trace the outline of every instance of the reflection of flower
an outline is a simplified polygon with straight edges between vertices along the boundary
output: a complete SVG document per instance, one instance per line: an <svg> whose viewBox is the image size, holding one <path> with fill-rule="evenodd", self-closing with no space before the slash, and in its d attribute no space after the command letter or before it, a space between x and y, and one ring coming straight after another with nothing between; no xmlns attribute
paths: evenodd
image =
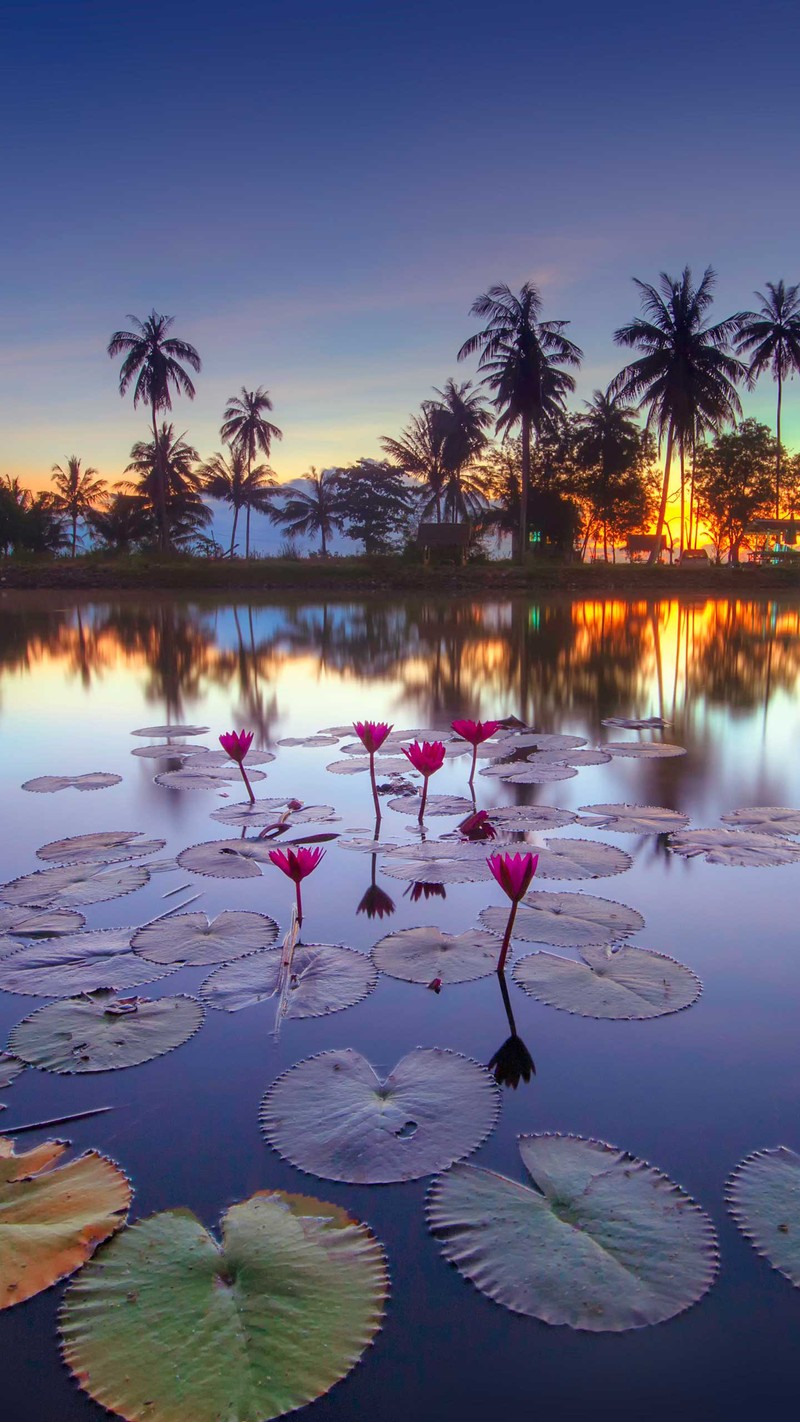
<svg viewBox="0 0 800 1422"><path fill-rule="evenodd" d="M481 810L468 815L458 826L459 833L465 838L471 841L478 841L496 838L496 829L492 824L486 811Z"/></svg>
<svg viewBox="0 0 800 1422"><path fill-rule="evenodd" d="M522 1040L516 1034L512 1034L491 1058L487 1067L493 1074L498 1085L517 1089L520 1080L527 1084L535 1073L535 1065L530 1053Z"/></svg>
<svg viewBox="0 0 800 1422"><path fill-rule="evenodd" d="M408 747L401 747L402 751L414 768L423 775L423 792L418 819L422 822L426 805L429 777L442 767L445 757L445 745L441 742L426 742L420 743L415 741Z"/></svg>
<svg viewBox="0 0 800 1422"><path fill-rule="evenodd" d="M326 851L318 847L311 849L303 847L296 851L292 849L270 851L269 860L295 883L296 890L298 923L302 924L301 881L315 869Z"/></svg>
<svg viewBox="0 0 800 1422"><path fill-rule="evenodd" d="M386 723L379 723L366 721L353 723L354 731L368 752L372 755L380 748L392 729L392 726Z"/></svg>
<svg viewBox="0 0 800 1422"><path fill-rule="evenodd" d="M436 897L446 898L446 890L443 883L417 881L409 885L404 892L404 896L410 896L411 901L416 904L423 896L425 900Z"/></svg>
<svg viewBox="0 0 800 1422"><path fill-rule="evenodd" d="M505 964L518 905L533 879L538 863L538 855L529 853L523 854L496 853L487 858L487 863L494 877L512 902L499 956L497 970L501 974Z"/></svg>
<svg viewBox="0 0 800 1422"><path fill-rule="evenodd" d="M356 910L357 914L365 913L370 920L376 917L380 919L390 916L395 912L395 902L380 887L373 883L364 894Z"/></svg>
<svg viewBox="0 0 800 1422"><path fill-rule="evenodd" d="M223 749L227 754L239 767L251 804L256 801L243 763L252 743L254 732L245 732L243 728L241 732L233 732L220 734L219 741Z"/></svg>
<svg viewBox="0 0 800 1422"><path fill-rule="evenodd" d="M438 995L441 991L442 985L442 981L441 977L435 977L432 981L427 984L427 988L433 991Z"/></svg>

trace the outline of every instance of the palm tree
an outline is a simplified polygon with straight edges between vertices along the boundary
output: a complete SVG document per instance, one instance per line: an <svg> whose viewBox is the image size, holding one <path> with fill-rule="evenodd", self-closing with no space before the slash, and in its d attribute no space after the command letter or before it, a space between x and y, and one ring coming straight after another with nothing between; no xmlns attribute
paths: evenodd
<svg viewBox="0 0 800 1422"><path fill-rule="evenodd" d="M781 463L781 421L782 389L784 380L800 370L800 286L796 285L787 288L782 279L776 284L766 283L767 294L755 293L761 303L760 310L740 313L740 327L736 340L737 353L751 355L747 373L748 379L752 384L767 368L771 370L778 387L776 424L775 517L780 517Z"/></svg>
<svg viewBox="0 0 800 1422"><path fill-rule="evenodd" d="M491 416L478 392L472 390L470 381L457 386L451 378L442 390L434 390L441 400L432 403L433 409L437 411L444 430L443 459L446 486L445 505L450 514L450 521L455 522L475 511L477 490L474 479L469 482L468 498L464 498L463 479L464 471L485 448L488 442L485 430L491 422Z"/></svg>
<svg viewBox="0 0 800 1422"><path fill-rule="evenodd" d="M246 459L248 478L251 473L254 460L260 450L268 459L273 439L282 439L282 431L264 417L264 412L273 408L269 393L261 387L251 392L242 387L239 397L230 397L223 413L223 423L220 430L221 438L233 448L242 453ZM246 556L249 557L250 509L248 504L247 509L246 544Z"/></svg>
<svg viewBox="0 0 800 1422"><path fill-rule="evenodd" d="M448 432L448 423L442 407L428 401L423 404L420 415L412 417L398 440L382 436L380 443L397 468L422 482L430 490L428 508L435 510L437 524L441 522L441 501L446 479L446 447Z"/></svg>
<svg viewBox="0 0 800 1422"><path fill-rule="evenodd" d="M657 562L665 518L672 455L676 445L681 459L681 547L684 539L684 457L703 433L718 430L725 421L734 421L742 412L735 385L745 375L745 367L727 351L741 319L735 315L713 325L706 324L706 314L712 302L715 273L709 266L696 288L688 266L677 280L662 272L657 286L634 279L640 292L643 315L614 333L617 344L640 349L644 354L621 371L610 386L611 393L648 410L646 429L656 428L659 450L666 434L665 468L654 543L648 561Z"/></svg>
<svg viewBox="0 0 800 1422"><path fill-rule="evenodd" d="M243 506L246 511L246 556L249 557L250 547L250 522L251 512L259 512L270 516L273 508L273 492L278 486L278 482L269 466L264 463L248 469L243 481Z"/></svg>
<svg viewBox="0 0 800 1422"><path fill-rule="evenodd" d="M108 346L108 354L112 359L124 354L119 379L119 390L122 397L134 381L133 402L135 408L142 400L151 406L153 444L158 457L160 447L157 420L158 411L172 410L172 390L193 399L196 393L193 382L180 362L185 362L197 373L201 368L201 359L193 346L168 334L175 318L162 315L153 310L143 322L130 314L127 319L134 323L134 331L119 330L113 334ZM169 526L167 516L166 472L158 464L153 471L153 489L162 547L165 551L169 545Z"/></svg>
<svg viewBox="0 0 800 1422"><path fill-rule="evenodd" d="M71 521L72 530L71 551L72 557L76 557L77 531L78 520L85 517L97 504L103 502L107 493L106 481L98 478L96 469L90 467L82 472L80 459L73 455L66 459L66 469L57 464L52 467L51 479L56 485L55 503Z"/></svg>
<svg viewBox="0 0 800 1422"><path fill-rule="evenodd" d="M583 401L587 412L575 418L575 456L579 467L590 479L591 502L603 521L604 560L608 558L608 523L620 494L622 477L634 472L643 460L645 445L641 429L623 400L610 387L606 391L594 390L591 401Z"/></svg>
<svg viewBox="0 0 800 1422"><path fill-rule="evenodd" d="M157 526L163 535L162 506L167 528L166 547L172 542L188 542L198 527L209 523L212 516L200 497L204 479L196 466L199 460L198 452L186 443L183 435L176 436L173 425L164 422L158 430L156 440L140 441L132 446L130 461L124 472L135 474L135 480L120 483L120 490L134 494L143 506L149 509L155 517Z"/></svg>
<svg viewBox="0 0 800 1422"><path fill-rule="evenodd" d="M244 487L246 476L246 467L244 455L239 450L231 450L229 461L219 451L202 465L199 471L204 490L208 496L230 505L233 510L233 522L229 552L229 556L233 557L239 513L245 502Z"/></svg>
<svg viewBox="0 0 800 1422"><path fill-rule="evenodd" d="M294 488L284 498L283 504L272 508L270 514L272 521L285 526L290 537L320 535L320 550L322 557L327 556L327 541L335 529L341 526L343 516L340 506L339 472L335 469L324 470L318 473L313 467L304 479L310 486L310 492Z"/></svg>
<svg viewBox="0 0 800 1422"><path fill-rule="evenodd" d="M463 344L458 354L459 361L479 351L479 371L485 371L484 382L494 393L494 404L499 413L495 430L508 434L518 423L521 428L522 460L520 510L520 557L524 558L527 538L527 504L531 478L531 437L541 432L563 408L566 395L575 389L575 380L562 366L579 366L583 351L563 334L569 322L561 320L542 322L539 318L542 307L541 295L533 283L525 283L517 296L504 284L492 286L474 302L470 313L486 321L486 326Z"/></svg>

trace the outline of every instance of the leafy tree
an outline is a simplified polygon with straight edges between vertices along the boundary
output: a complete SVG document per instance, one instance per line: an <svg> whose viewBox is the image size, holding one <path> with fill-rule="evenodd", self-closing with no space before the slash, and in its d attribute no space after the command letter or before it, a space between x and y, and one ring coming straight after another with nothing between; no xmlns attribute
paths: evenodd
<svg viewBox="0 0 800 1422"><path fill-rule="evenodd" d="M755 292L761 304L759 310L740 313L740 326L736 342L738 353L750 355L747 376L752 383L769 368L778 387L777 394L775 474L775 519L780 517L782 450L781 445L781 413L783 384L786 378L800 371L800 285L787 287L781 279L777 284L766 283L767 295Z"/></svg>
<svg viewBox="0 0 800 1422"><path fill-rule="evenodd" d="M124 472L134 474L134 480L120 485L121 492L133 494L154 517L154 529L159 531L162 551L164 547L162 513L166 518L167 535L166 548L172 543L184 545L194 537L199 529L211 523L211 514L202 499L203 478L196 466L199 460L198 452L185 442L183 435L176 436L173 425L164 422L158 431L156 441L139 441L132 447L130 461Z"/></svg>
<svg viewBox="0 0 800 1422"><path fill-rule="evenodd" d="M707 268L699 285L695 287L688 266L677 280L662 271L657 287L634 279L641 296L643 315L615 332L616 343L643 351L643 355L622 370L609 387L612 394L647 409L647 430L655 428L659 450L666 434L665 467L654 542L649 561L657 561L664 525L673 452L677 446L681 464L681 547L684 539L684 491L685 457L704 433L716 431L726 422L735 420L742 412L735 386L745 373L743 365L727 351L740 319L736 315L710 326L705 319L713 299L714 271Z"/></svg>
<svg viewBox="0 0 800 1422"><path fill-rule="evenodd" d="M51 477L56 486L55 504L70 520L72 529L71 556L76 557L78 519L85 519L88 513L106 498L107 486L104 480L97 478L97 471L93 468L81 469L81 460L75 455L68 457L63 468L57 464L53 466Z"/></svg>
<svg viewBox="0 0 800 1422"><path fill-rule="evenodd" d="M326 557L328 541L335 529L341 528L343 519L339 498L338 473L337 469L329 469L318 472L313 467L304 479L307 489L292 487L283 497L283 502L272 506L269 515L273 522L281 525L285 528L290 539L297 536L308 537L319 535L321 556Z"/></svg>
<svg viewBox="0 0 800 1422"><path fill-rule="evenodd" d="M43 492L35 495L21 486L18 479L7 475L0 483L0 547L4 553L23 550L46 554L58 554L68 545L63 515L53 495Z"/></svg>
<svg viewBox="0 0 800 1422"><path fill-rule="evenodd" d="M747 524L755 518L769 515L772 506L775 441L768 427L748 418L736 430L718 436L712 443L699 446L696 453L695 478L699 516L707 526L717 550L718 562L726 552L733 563L737 563Z"/></svg>
<svg viewBox="0 0 800 1422"><path fill-rule="evenodd" d="M343 529L347 536L363 543L366 555L387 553L396 549L398 538L408 526L411 510L408 484L402 474L391 463L362 459L351 466L337 470L338 480L337 501Z"/></svg>
<svg viewBox="0 0 800 1422"><path fill-rule="evenodd" d="M153 512L144 502L138 494L125 493L116 489L103 508L93 508L87 512L87 523L94 541L107 550L123 555L152 541L156 530Z"/></svg>
<svg viewBox="0 0 800 1422"><path fill-rule="evenodd" d="M458 354L459 361L479 352L479 371L484 372L483 381L494 393L494 404L499 413L496 425L496 431L507 433L520 425L522 461L520 501L519 555L525 557L528 524L528 500L531 481L531 448L533 435L539 436L563 408L566 395L575 389L575 380L563 366L579 366L583 352L563 334L569 322L561 320L543 322L539 319L542 308L541 294L532 283L525 283L516 296L507 285L494 285L473 303L470 313L486 321L486 326L463 344Z"/></svg>
<svg viewBox="0 0 800 1422"><path fill-rule="evenodd" d="M412 417L398 440L382 436L380 443L396 467L406 474L420 481L427 492L425 513L435 512L436 523L440 523L442 516L442 499L447 478L446 452L448 433L448 420L442 406L428 401L423 403L420 414Z"/></svg>
<svg viewBox="0 0 800 1422"><path fill-rule="evenodd" d="M242 387L239 397L230 397L223 414L223 423L220 430L221 438L245 458L248 483L252 496L246 503L246 558L250 553L250 515L253 508L266 511L267 505L263 495L269 479L275 484L270 471L260 467L264 472L262 479L253 481L253 465L259 451L269 458L272 439L282 439L282 430L265 418L265 412L274 409L268 391L259 386L254 392Z"/></svg>
<svg viewBox="0 0 800 1422"><path fill-rule="evenodd" d="M119 379L119 393L123 397L132 383L134 408L141 401L150 404L156 464L152 472L153 498L158 518L162 551L169 547L170 532L167 511L167 472L161 468L157 418L159 411L172 410L172 391L185 394L192 400L195 395L195 387L183 364L189 365L196 373L201 370L201 359L193 346L168 334L175 318L162 315L153 310L143 322L130 314L128 318L136 328L132 331L119 330L113 334L108 346L108 354L112 359L124 354Z"/></svg>
<svg viewBox="0 0 800 1422"><path fill-rule="evenodd" d="M584 548L593 535L602 529L603 555L607 562L609 536L613 546L630 532L646 524L653 509L652 482L647 477L654 452L651 439L644 434L621 398L610 389L605 392L596 389L590 402L584 402L587 412L575 418L575 454L579 475L577 486L585 508Z"/></svg>

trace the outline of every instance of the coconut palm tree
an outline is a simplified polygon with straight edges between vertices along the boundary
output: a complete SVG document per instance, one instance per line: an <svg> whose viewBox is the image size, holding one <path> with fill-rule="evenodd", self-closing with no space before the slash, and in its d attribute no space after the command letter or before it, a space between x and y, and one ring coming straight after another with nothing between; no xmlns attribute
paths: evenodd
<svg viewBox="0 0 800 1422"><path fill-rule="evenodd" d="M432 402L444 429L443 461L445 477L445 514L449 512L451 523L470 516L480 504L479 489L474 479L468 480L469 490L464 483L465 471L486 447L488 441L485 431L491 423L491 416L479 392L473 390L470 381L457 386L451 378L442 390L434 390L439 397L439 402Z"/></svg>
<svg viewBox="0 0 800 1422"><path fill-rule="evenodd" d="M578 367L583 351L563 334L569 323L563 320L542 322L539 318L542 308L542 297L533 283L525 283L516 296L506 284L494 285L476 299L469 313L486 321L485 327L464 343L458 353L459 361L479 352L479 371L484 371L483 381L494 394L494 404L499 413L495 430L508 434L518 423L521 429L522 467L520 507L519 553L524 559L527 536L527 504L531 478L531 442L563 408L566 395L575 389L575 380L563 366Z"/></svg>
<svg viewBox="0 0 800 1422"><path fill-rule="evenodd" d="M243 453L237 450L231 450L229 460L219 451L203 464L198 472L202 480L203 488L207 495L229 505L233 510L233 522L229 552L229 556L233 558L238 520L240 511L244 505L244 485L246 477L246 462Z"/></svg>
<svg viewBox="0 0 800 1422"><path fill-rule="evenodd" d="M131 449L130 461L124 472L134 474L134 480L120 483L120 490L134 494L152 513L159 531L164 532L161 518L162 500L167 523L166 547L172 542L188 542L197 528L209 524L212 516L202 500L203 478L197 466L199 459L197 451L186 443L183 435L176 435L172 424L163 422L155 440L139 441Z"/></svg>
<svg viewBox="0 0 800 1422"><path fill-rule="evenodd" d="M749 381L753 383L765 370L770 369L777 386L775 497L775 518L780 517L781 473L781 415L783 383L787 377L800 372L800 286L796 285L787 288L782 279L776 284L766 283L767 294L755 293L761 304L759 310L740 313L740 326L736 340L737 351L750 357L747 373Z"/></svg>
<svg viewBox="0 0 800 1422"><path fill-rule="evenodd" d="M318 472L313 467L303 480L311 487L308 492L294 487L284 497L283 504L273 506L270 512L272 521L285 527L290 537L320 535L320 556L327 557L327 542L334 530L341 527L343 516L340 501L340 483L338 469L329 469Z"/></svg>
<svg viewBox="0 0 800 1422"><path fill-rule="evenodd" d="M250 553L250 521L252 512L259 512L270 516L273 508L273 498L278 482L269 466L264 463L248 469L243 480L243 506L246 512L246 558Z"/></svg>
<svg viewBox="0 0 800 1422"><path fill-rule="evenodd" d="M608 561L608 526L622 497L636 489L648 452L649 437L645 436L624 401L609 388L605 392L595 389L591 401L583 401L586 413L577 416L574 421L575 437L574 452L578 468L584 472L584 486L582 491L592 510L593 519L602 523L604 559Z"/></svg>
<svg viewBox="0 0 800 1422"><path fill-rule="evenodd" d="M52 467L51 479L56 485L54 500L56 506L70 519L72 529L71 556L76 557L77 531L78 520L85 517L97 504L104 502L107 494L107 482L97 477L97 470L91 467L81 471L81 459L73 455L66 459L64 469L57 464Z"/></svg>
<svg viewBox="0 0 800 1422"><path fill-rule="evenodd" d="M657 562L665 519L672 455L677 446L681 463L681 547L684 535L684 482L685 456L703 433L719 430L726 421L735 421L742 412L735 386L745 375L745 366L728 352L741 318L737 314L713 325L707 324L707 314L713 299L714 271L709 266L695 288L688 266L677 280L662 271L656 286L634 279L641 296L643 315L615 332L616 343L643 351L642 357L625 367L611 383L610 392L624 400L635 401L639 409L647 409L646 429L655 429L659 450L666 435L665 468L654 543L648 561Z"/></svg>
<svg viewBox="0 0 800 1422"><path fill-rule="evenodd" d="M239 397L230 397L223 413L223 421L220 432L221 438L245 457L248 477L250 476L255 458L261 451L268 459L273 439L282 439L282 431L265 418L265 411L271 411L273 407L269 393L261 387L252 392L242 387ZM247 509L246 555L249 558L250 505Z"/></svg>
<svg viewBox="0 0 800 1422"><path fill-rule="evenodd" d="M162 447L159 441L157 418L159 411L172 410L172 392L185 394L192 400L195 395L195 387L183 364L189 365L196 373L201 370L201 359L193 346L168 334L175 318L162 315L153 310L143 322L130 314L127 319L134 324L134 331L119 330L112 335L107 349L110 357L124 356L119 378L119 395L124 396L132 383L134 408L142 401L149 404L151 409L154 448L158 457ZM152 472L154 495L162 547L165 551L169 545L169 525L167 514L166 472L157 465Z"/></svg>
<svg viewBox="0 0 800 1422"><path fill-rule="evenodd" d="M381 437L380 444L398 469L422 482L429 491L427 509L434 512L437 524L441 522L441 502L447 475L445 453L448 434L448 421L441 406L427 400L423 404L420 414L412 417L399 439Z"/></svg>

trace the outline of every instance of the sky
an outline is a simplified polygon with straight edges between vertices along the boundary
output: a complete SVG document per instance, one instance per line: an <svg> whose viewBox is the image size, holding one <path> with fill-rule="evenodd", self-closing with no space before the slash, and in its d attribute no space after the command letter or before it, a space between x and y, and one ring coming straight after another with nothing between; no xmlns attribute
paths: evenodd
<svg viewBox="0 0 800 1422"><path fill-rule="evenodd" d="M469 313L473 299L494 282L539 284L547 318L563 318L585 354L574 405L604 386L629 357L613 344L613 331L639 311L633 278L716 268L718 317L749 307L766 281L800 282L797 64L800 12L795 0L572 3L339 0L95 3L90 0L0 0L3 43L0 61L2 300L0 304L0 471L45 488L51 466L73 452L111 481L121 476L132 442L146 434L147 414L117 393L118 365L105 355L111 332L153 309L175 316L175 333L197 346L203 361L195 401L177 400L173 419L205 457L218 447L222 408L240 386L269 388L283 438L270 459L280 479L380 453L380 435L395 435L436 385L474 377L475 361L456 364L458 347L480 325ZM744 401L746 413L774 422L775 387L767 377ZM800 379L784 395L784 439L800 448Z"/></svg>

